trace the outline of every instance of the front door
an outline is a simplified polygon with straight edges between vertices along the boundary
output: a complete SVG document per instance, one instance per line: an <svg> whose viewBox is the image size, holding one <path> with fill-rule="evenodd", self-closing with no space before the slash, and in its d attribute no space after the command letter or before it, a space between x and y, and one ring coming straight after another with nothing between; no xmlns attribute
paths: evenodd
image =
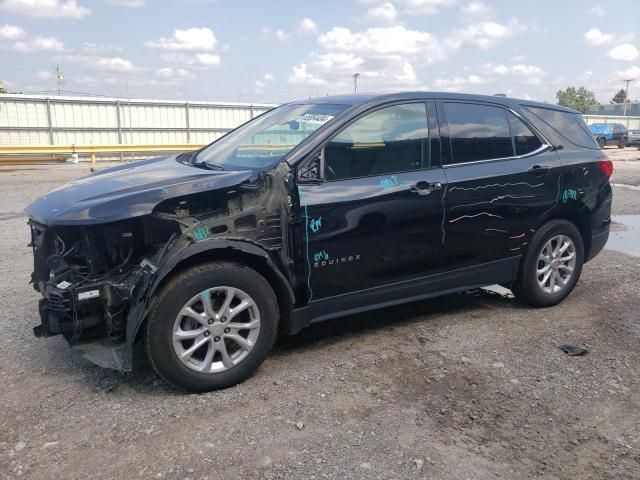
<svg viewBox="0 0 640 480"><path fill-rule="evenodd" d="M444 174L439 165L431 169L429 132L425 102L389 106L360 117L335 136L324 148L324 182L313 185L300 184L298 188L304 227L303 251L305 256L308 297L312 309L331 297L333 309L356 309L361 304L382 303L401 297L402 286L414 279L439 271L442 266L442 196L444 189ZM335 296L341 296L342 301L336 302Z"/></svg>

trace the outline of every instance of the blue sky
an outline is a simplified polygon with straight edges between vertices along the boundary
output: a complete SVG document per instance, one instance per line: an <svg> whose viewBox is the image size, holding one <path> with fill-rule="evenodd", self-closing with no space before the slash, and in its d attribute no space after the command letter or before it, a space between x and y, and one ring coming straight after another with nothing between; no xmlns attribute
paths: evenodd
<svg viewBox="0 0 640 480"><path fill-rule="evenodd" d="M437 90L509 95L555 102L555 91L568 85L583 85L595 91L599 100L606 103L623 84L622 78L636 78L630 89L632 98L640 98L640 2L636 0L601 1L411 0L327 0L308 2L297 0L0 0L0 79L9 90L29 92L56 90L55 66L60 64L65 78L63 90L122 97L222 101L282 102L294 98L351 92L353 88L352 74L358 72L360 91Z"/></svg>

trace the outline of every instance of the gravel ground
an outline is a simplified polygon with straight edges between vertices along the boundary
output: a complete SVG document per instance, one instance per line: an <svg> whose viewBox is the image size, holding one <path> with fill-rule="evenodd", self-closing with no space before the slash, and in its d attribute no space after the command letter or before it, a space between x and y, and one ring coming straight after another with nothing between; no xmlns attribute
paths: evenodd
<svg viewBox="0 0 640 480"><path fill-rule="evenodd" d="M371 479L423 478L444 479L537 478L640 479L640 321L640 258L606 250L585 267L581 280L570 297L558 307L541 310L525 309L516 300L489 293L456 295L331 321L279 341L269 359L249 381L225 391L185 396L155 377L143 351L135 353L135 371L128 376L102 369L71 355L62 338L36 339L30 330L37 322L37 295L27 283L32 265L23 207L38 195L87 172L87 165L54 167L0 168L0 332L0 478L24 477L37 479L136 478L196 479L241 478L292 479L354 478ZM614 214L640 214L640 191L615 187ZM640 162L617 160L614 182L640 185ZM590 352L582 357L568 357L557 347L564 343L586 345ZM608 149L606 153L614 158L621 153Z"/></svg>

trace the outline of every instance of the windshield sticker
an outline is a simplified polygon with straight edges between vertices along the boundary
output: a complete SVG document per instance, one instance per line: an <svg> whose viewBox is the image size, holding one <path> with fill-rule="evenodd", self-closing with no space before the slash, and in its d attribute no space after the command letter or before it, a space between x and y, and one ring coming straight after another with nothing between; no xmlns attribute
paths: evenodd
<svg viewBox="0 0 640 480"><path fill-rule="evenodd" d="M297 121L304 123L308 123L321 125L325 123L334 118L332 115L307 113L297 118Z"/></svg>

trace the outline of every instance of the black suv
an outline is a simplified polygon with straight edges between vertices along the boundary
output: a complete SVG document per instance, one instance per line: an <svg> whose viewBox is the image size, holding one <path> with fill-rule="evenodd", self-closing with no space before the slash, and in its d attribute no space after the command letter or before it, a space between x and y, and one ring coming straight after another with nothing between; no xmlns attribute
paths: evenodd
<svg viewBox="0 0 640 480"><path fill-rule="evenodd" d="M441 93L406 93L377 96L334 96L289 103L253 119L199 151L127 164L95 173L45 195L25 209L30 219L35 268L31 281L40 294L41 324L34 329L35 336L64 335L72 347L100 366L131 371L133 342L143 339L153 365L162 378L189 391L203 391L230 386L248 377L264 360L279 333L294 334L309 324L354 313L494 284L510 287L520 299L538 308L555 305L572 292L584 264L603 248L609 235L612 163L603 156L578 112L557 106L505 98Z"/></svg>

